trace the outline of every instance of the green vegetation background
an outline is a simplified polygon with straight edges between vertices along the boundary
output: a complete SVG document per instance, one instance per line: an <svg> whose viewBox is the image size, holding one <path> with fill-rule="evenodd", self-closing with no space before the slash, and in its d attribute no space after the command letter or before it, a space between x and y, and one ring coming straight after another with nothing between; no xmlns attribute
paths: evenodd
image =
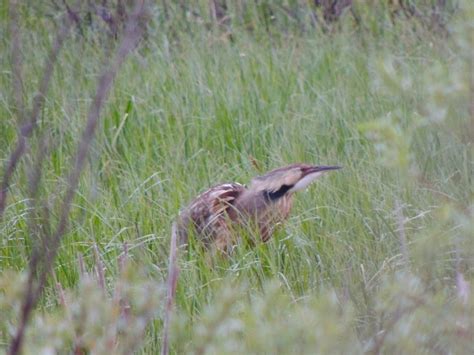
<svg viewBox="0 0 474 355"><path fill-rule="evenodd" d="M462 354L472 351L473 299L468 287L473 278L472 179L473 175L472 58L472 6L468 5L445 20L448 34L428 28L415 19L401 16L393 22L385 1L378 6L359 7L362 25L347 14L323 31L276 16L278 23L265 26L257 8L244 19L246 25L234 26L230 34L218 26L207 28L196 21L160 23L157 4L152 10L146 38L124 64L113 86L74 203L69 230L62 243L52 277L29 329L25 352L37 349L70 349L80 333L84 348L96 353L118 351L128 341L138 341L137 351L152 354L160 349L171 224L184 204L210 185L229 181L248 182L254 175L293 162L342 165L345 169L329 175L297 197L291 218L270 242L253 249L242 245L233 257L210 268L198 247L181 257L171 343L172 353L360 353L364 352L409 353L416 351ZM40 193L47 218L54 226L69 170L101 67L114 45L103 29L92 29L73 34L65 44L55 70L36 134L30 140L30 150L15 176L4 217L0 222L0 349L6 348L16 321L22 287L21 276L27 265L33 242L28 230L27 180L42 131L52 144L44 168ZM23 7L21 14L25 101L32 101L56 27L54 19L44 15L48 10ZM0 156L4 165L16 139L16 117L12 90L7 5L2 4L0 32ZM137 308L154 315L144 334L139 331L136 339L121 338L120 323L107 313L118 281L127 285ZM94 282L80 281L79 258L93 275L101 259L107 282L105 295L97 292ZM127 243L130 271L124 276L119 271L119 260ZM57 283L67 290L69 306L61 305ZM120 340L111 345L106 340L111 326Z"/></svg>

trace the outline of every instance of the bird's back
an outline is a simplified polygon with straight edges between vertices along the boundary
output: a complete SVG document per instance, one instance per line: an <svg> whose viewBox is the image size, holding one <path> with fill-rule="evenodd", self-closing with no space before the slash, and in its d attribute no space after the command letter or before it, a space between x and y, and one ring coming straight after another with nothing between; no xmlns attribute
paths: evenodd
<svg viewBox="0 0 474 355"><path fill-rule="evenodd" d="M232 235L228 228L229 216L229 212L233 207L235 200L247 189L243 185L236 183L227 183L214 186L197 196L180 214L178 225L179 245L187 244L190 230L194 229L195 234L204 244L209 245L214 244L219 250L225 250L232 242Z"/></svg>

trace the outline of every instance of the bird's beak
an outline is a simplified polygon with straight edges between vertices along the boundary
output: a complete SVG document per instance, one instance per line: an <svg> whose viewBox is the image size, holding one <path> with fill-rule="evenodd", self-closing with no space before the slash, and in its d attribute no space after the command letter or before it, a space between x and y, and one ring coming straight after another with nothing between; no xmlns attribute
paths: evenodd
<svg viewBox="0 0 474 355"><path fill-rule="evenodd" d="M314 173L323 172L334 170L337 170L343 168L340 166L313 166L308 168L303 171L303 177Z"/></svg>
<svg viewBox="0 0 474 355"><path fill-rule="evenodd" d="M299 191L305 189L308 185L319 177L327 171L340 169L342 167L336 166L313 166L303 169L302 174L299 180L289 191L292 192Z"/></svg>

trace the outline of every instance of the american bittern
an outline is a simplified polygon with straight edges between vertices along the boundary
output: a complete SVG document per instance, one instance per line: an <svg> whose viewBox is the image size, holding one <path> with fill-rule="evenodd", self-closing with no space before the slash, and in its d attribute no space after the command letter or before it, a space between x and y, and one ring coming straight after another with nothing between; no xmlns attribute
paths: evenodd
<svg viewBox="0 0 474 355"><path fill-rule="evenodd" d="M205 245L225 252L229 252L238 239L235 227L244 226L253 226L258 230L262 241L265 242L271 238L274 228L288 217L292 205L293 193L304 189L312 182L324 173L333 170L340 169L340 166L316 166L305 164L293 164L270 171L262 176L255 177L248 188L238 183L226 183L212 187L195 198L180 214L178 221L178 233L180 245L187 244L190 230L194 230L195 234Z"/></svg>

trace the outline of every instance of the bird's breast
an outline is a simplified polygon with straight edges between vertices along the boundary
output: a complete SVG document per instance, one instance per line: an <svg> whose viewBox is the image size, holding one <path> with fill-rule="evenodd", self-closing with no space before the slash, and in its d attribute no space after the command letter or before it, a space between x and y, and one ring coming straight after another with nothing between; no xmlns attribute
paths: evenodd
<svg viewBox="0 0 474 355"><path fill-rule="evenodd" d="M276 201L275 204L274 208L273 208L277 214L277 216L276 217L282 220L283 220L287 219L291 209L292 203L292 195L286 195Z"/></svg>
<svg viewBox="0 0 474 355"><path fill-rule="evenodd" d="M292 195L286 195L267 205L264 211L258 218L257 222L259 226L262 240L264 242L268 241L271 237L274 231L281 223L287 219L291 209L292 201Z"/></svg>

